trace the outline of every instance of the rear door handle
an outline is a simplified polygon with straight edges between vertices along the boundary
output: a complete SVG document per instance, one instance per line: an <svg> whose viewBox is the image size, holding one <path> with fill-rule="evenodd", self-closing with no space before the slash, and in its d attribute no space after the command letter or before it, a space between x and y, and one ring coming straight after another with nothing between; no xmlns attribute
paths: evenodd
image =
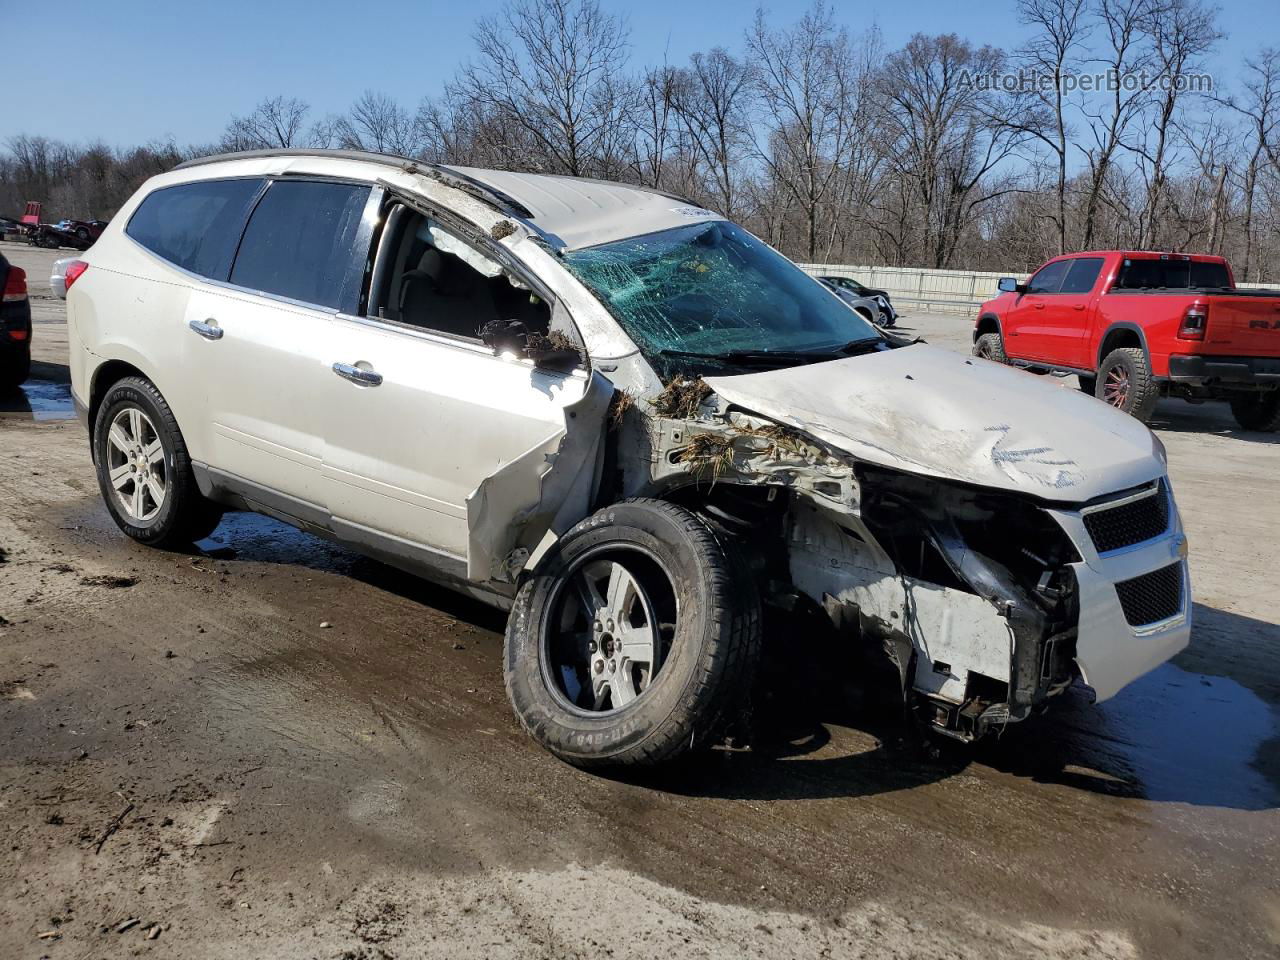
<svg viewBox="0 0 1280 960"><path fill-rule="evenodd" d="M333 372L347 380L364 386L379 386L383 381L382 375L372 370L367 370L351 364L336 362L332 364Z"/></svg>
<svg viewBox="0 0 1280 960"><path fill-rule="evenodd" d="M190 329L206 339L211 340L217 340L223 337L224 332L217 324L213 317L204 322L193 320L189 322Z"/></svg>

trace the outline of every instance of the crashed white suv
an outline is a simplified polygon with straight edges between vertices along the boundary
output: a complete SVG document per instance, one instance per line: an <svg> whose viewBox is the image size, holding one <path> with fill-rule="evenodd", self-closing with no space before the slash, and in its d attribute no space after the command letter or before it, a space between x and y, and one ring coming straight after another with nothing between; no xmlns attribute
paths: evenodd
<svg viewBox="0 0 1280 960"><path fill-rule="evenodd" d="M762 643L762 609L801 616L769 638L781 651L817 622L839 643L882 661L920 722L963 740L1029 715L1078 678L1104 699L1186 646L1191 622L1185 543L1160 444L1142 424L1093 399L998 364L886 337L769 246L716 214L660 192L599 181L446 167L363 153L270 151L196 160L146 182L67 275L73 393L89 429L100 487L110 513L128 536L156 547L189 543L212 532L225 508L257 510L511 609L504 658L507 690L522 724L549 751L580 765L652 763L711 742L742 712Z"/></svg>

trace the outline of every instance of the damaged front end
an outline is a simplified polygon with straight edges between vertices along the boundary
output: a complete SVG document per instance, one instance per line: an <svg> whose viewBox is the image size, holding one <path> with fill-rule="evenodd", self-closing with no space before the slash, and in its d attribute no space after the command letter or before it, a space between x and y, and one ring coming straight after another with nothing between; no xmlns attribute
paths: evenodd
<svg viewBox="0 0 1280 960"><path fill-rule="evenodd" d="M751 553L767 597L780 607L799 594L823 609L842 638L893 664L904 698L921 721L947 735L969 741L1011 720L1021 720L1073 683L1079 609L1073 564L1081 558L1057 521L1030 497L920 476L864 462L792 428L728 405L708 390L686 386L653 400L622 403L610 449L612 475L619 479L618 496L657 495L704 502L711 520L733 531L740 548Z"/></svg>

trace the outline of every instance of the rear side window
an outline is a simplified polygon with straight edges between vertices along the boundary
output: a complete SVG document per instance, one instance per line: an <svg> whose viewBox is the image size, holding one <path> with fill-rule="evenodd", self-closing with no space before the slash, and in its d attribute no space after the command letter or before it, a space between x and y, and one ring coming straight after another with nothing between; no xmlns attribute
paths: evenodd
<svg viewBox="0 0 1280 960"><path fill-rule="evenodd" d="M364 263L368 250L356 251L356 239L371 188L367 186L311 181L274 181L255 209L240 244L230 279L237 286L339 310L353 311L353 304L344 303L344 286L353 268ZM353 300L356 284L350 285Z"/></svg>
<svg viewBox="0 0 1280 960"><path fill-rule="evenodd" d="M1048 264L1035 274L1028 283L1028 292L1034 294L1049 294L1058 293L1072 261L1062 260Z"/></svg>
<svg viewBox="0 0 1280 960"><path fill-rule="evenodd" d="M1093 288L1104 262L1102 258L1094 258L1086 257L1072 260L1069 270L1059 292L1065 294L1078 294L1089 293Z"/></svg>
<svg viewBox="0 0 1280 960"><path fill-rule="evenodd" d="M263 185L261 179L235 179L200 181L156 190L145 198L128 223L125 233L156 255L184 269L211 279L226 280L249 206Z"/></svg>

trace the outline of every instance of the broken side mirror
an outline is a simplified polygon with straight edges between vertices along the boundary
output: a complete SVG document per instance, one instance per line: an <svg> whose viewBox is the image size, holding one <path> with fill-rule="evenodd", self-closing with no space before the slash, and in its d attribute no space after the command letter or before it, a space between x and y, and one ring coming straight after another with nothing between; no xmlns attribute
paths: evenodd
<svg viewBox="0 0 1280 960"><path fill-rule="evenodd" d="M533 361L536 367L565 372L575 369L582 364L582 354L570 338L559 331L553 331L549 334L531 332L522 320L495 320L486 324L480 332L481 340L497 354L508 352Z"/></svg>
<svg viewBox="0 0 1280 960"><path fill-rule="evenodd" d="M480 340L497 354L508 352L525 357L529 332L524 322L519 320L493 320L485 324L480 331Z"/></svg>

